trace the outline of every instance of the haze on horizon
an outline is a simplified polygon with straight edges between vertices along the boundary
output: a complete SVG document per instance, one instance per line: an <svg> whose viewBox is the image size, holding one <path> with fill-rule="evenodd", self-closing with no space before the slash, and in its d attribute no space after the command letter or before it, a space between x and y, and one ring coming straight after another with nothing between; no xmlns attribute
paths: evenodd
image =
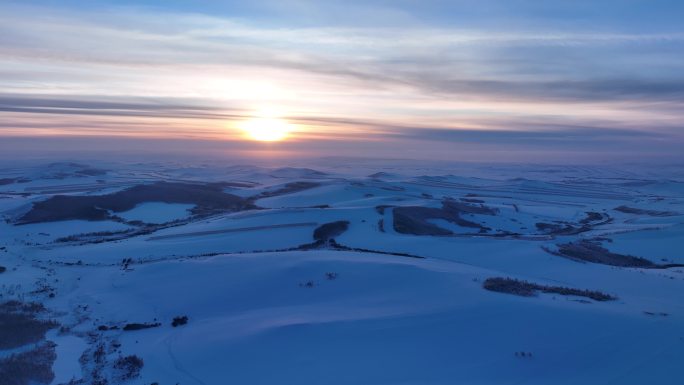
<svg viewBox="0 0 684 385"><path fill-rule="evenodd" d="M286 158L328 156L401 158L466 161L582 163L595 162L682 162L684 141L684 4L676 1L466 1L251 1L70 1L3 1L0 8L0 147L3 158L115 156L141 154ZM266 111L289 125L287 136L268 143L251 140L242 127Z"/></svg>

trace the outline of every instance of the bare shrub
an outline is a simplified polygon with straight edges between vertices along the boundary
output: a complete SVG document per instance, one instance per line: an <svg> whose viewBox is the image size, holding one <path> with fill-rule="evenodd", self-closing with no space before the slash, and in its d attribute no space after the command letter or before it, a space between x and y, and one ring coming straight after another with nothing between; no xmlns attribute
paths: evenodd
<svg viewBox="0 0 684 385"><path fill-rule="evenodd" d="M181 326L187 324L188 320L188 317L186 316L178 316L173 318L172 325L174 327Z"/></svg>

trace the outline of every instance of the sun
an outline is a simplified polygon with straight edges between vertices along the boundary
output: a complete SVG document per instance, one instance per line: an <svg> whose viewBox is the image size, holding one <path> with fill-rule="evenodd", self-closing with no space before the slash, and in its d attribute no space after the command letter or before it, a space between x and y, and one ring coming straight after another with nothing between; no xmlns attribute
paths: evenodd
<svg viewBox="0 0 684 385"><path fill-rule="evenodd" d="M291 125L282 119L274 117L255 117L243 122L240 127L246 134L251 139L258 141L272 142L279 141L286 139L291 130Z"/></svg>

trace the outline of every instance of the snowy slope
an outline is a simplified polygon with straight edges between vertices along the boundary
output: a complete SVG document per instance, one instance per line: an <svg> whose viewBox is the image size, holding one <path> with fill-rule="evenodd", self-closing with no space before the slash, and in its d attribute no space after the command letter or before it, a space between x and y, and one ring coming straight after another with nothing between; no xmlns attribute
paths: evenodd
<svg viewBox="0 0 684 385"><path fill-rule="evenodd" d="M89 384L105 378L110 384L640 384L684 384L681 358L684 354L684 266L684 221L683 172L664 176L663 170L524 166L398 166L387 162L345 167L321 162L321 170L299 167L273 169L249 166L101 165L60 164L1 170L0 179L27 179L0 185L0 267L0 301L42 302L60 327L51 329L37 346L49 340L56 343L52 385L73 380ZM183 183L226 183L226 192L254 204L243 209L194 212L195 205L149 201L102 221L78 220L17 224L16 219L43 201L61 193L79 197L101 195L156 181ZM509 277L542 285L598 291L618 298L609 302L551 292L525 296L486 290L482 284L491 277ZM561 245L598 245L607 258L602 262L561 256ZM325 224L343 222L346 226L332 241L317 241L316 229ZM621 267L604 262L629 256L645 258L653 267ZM118 367L117 361L133 354L144 363L139 373ZM35 349L32 344L0 350L0 363L13 353ZM415 234L425 223L447 231L439 235ZM187 325L171 326L174 317L188 316ZM150 328L123 330L134 322Z"/></svg>

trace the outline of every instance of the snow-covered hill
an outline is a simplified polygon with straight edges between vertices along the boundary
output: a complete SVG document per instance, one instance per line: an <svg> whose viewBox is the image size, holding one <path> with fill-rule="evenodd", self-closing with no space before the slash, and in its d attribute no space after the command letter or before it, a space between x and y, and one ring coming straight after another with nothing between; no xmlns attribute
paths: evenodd
<svg viewBox="0 0 684 385"><path fill-rule="evenodd" d="M608 168L419 165L414 168L378 164L338 167L322 162L320 170L307 167L275 168L245 166L99 165L68 163L0 170L0 319L0 376L22 384L509 384L684 384L681 362L684 347L684 174L654 169L615 170Z"/></svg>

